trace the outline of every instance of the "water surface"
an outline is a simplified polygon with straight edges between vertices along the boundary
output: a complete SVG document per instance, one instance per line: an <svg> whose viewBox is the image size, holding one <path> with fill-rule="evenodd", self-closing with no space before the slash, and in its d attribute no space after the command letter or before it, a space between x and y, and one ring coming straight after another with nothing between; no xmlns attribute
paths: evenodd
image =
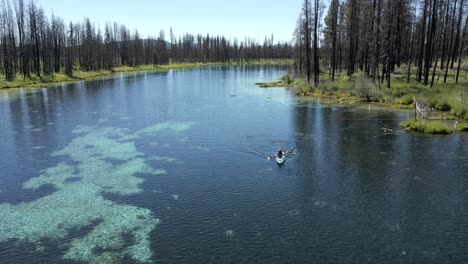
<svg viewBox="0 0 468 264"><path fill-rule="evenodd" d="M0 259L0 263L130 263L147 262L170 263L463 263L468 261L468 148L466 133L447 136L427 136L415 134L383 135L382 127L398 130L399 122L409 117L410 113L375 109L366 107L330 106L315 100L297 98L285 89L258 89L253 83L273 80L284 73L284 69L272 67L212 67L159 73L122 74L115 78L61 85L47 89L20 89L0 92ZM282 167L266 159L280 147L294 152Z"/></svg>

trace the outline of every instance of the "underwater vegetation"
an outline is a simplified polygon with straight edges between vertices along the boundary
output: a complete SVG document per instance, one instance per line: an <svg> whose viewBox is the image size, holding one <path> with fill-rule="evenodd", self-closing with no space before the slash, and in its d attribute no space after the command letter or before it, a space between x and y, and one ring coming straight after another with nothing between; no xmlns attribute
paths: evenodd
<svg viewBox="0 0 468 264"><path fill-rule="evenodd" d="M41 241L48 239L62 241L68 249L63 257L68 260L92 263L112 263L116 258L129 257L140 263L151 262L152 254L149 237L150 233L159 224L159 219L155 218L150 210L136 206L119 204L103 198L103 194L133 195L144 191L138 187L144 181L136 175L143 173L153 175L165 174L164 169L156 169L149 166L135 147L135 141L144 136L156 136L160 133L172 133L183 132L191 127L193 123L183 123L169 122L154 125L133 133L128 130L105 127L79 127L72 132L77 136L64 148L51 154L54 157L63 156L66 160L44 170L38 175L23 184L24 189L37 189L46 185L54 187L55 191L51 194L33 201L16 204L0 204L0 242L14 240L34 243L38 249L43 248ZM71 238L69 232L87 226L94 226L87 234L78 238ZM131 245L125 239L131 237ZM112 164L115 160L119 161L118 165Z"/></svg>

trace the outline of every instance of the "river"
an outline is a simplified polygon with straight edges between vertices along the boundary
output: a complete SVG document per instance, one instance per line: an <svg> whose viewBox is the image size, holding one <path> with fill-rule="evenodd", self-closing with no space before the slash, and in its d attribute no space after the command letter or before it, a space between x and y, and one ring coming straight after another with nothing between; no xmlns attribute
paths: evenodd
<svg viewBox="0 0 468 264"><path fill-rule="evenodd" d="M255 82L273 81L284 73L284 67L236 66L176 70L160 73L128 73L108 78L41 89L18 89L0 92L0 263L321 263L467 263L468 256L468 134L437 136L414 134L383 135L382 128L399 129L399 123L409 117L412 113L365 106L332 106L318 100L295 97L290 91L280 88L265 89L256 87ZM279 147L291 151L282 167L266 157L274 155Z"/></svg>

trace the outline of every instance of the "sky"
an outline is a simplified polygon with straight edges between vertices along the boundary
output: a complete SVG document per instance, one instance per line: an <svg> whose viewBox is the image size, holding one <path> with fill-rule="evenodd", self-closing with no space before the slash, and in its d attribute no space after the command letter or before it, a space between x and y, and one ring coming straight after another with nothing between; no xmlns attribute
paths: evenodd
<svg viewBox="0 0 468 264"><path fill-rule="evenodd" d="M246 37L251 37L263 41L264 37L274 35L275 40L291 41L295 25L301 9L302 0L172 0L81 0L77 1L71 0L38 0L37 2L45 11L49 15L53 13L63 18L66 23L82 21L85 16L103 27L106 21L117 22L125 25L132 30L137 29L142 36L153 35L158 35L161 29L165 30L167 39L171 26L175 35L179 36L184 33L217 35L218 34L234 39L236 37L242 40Z"/></svg>

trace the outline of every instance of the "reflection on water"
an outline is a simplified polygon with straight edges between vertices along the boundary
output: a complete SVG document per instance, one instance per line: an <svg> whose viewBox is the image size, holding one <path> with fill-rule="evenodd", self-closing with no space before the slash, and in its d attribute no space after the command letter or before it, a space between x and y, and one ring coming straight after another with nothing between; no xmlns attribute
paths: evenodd
<svg viewBox="0 0 468 264"><path fill-rule="evenodd" d="M170 71L165 73L129 74L115 78L63 85L48 89L19 89L0 93L0 139L0 171L0 263L58 263L79 261L87 263L136 263L147 262L170 263L349 263L462 263L467 260L468 187L467 182L468 150L466 134L437 137L405 134L383 135L382 128L398 129L399 125L410 113L356 106L331 106L316 100L294 97L285 89L260 89L253 84L258 81L269 81L281 76L285 69L267 67L214 67L199 69ZM291 150L296 154L280 168L267 156L273 156L279 147Z"/></svg>

